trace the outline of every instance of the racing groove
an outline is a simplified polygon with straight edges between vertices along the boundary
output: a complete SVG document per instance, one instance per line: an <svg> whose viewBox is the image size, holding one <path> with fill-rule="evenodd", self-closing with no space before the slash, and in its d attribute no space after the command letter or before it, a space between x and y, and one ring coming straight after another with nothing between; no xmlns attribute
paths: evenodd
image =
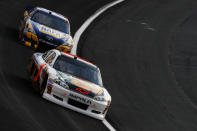
<svg viewBox="0 0 197 131"><path fill-rule="evenodd" d="M34 51L31 49L20 44L17 39L17 32L16 27L19 16L23 15L24 8L28 5L35 5L47 8L63 14L70 19L71 27L71 31L73 34L86 19L96 10L110 1L106 0L99 1L85 0L67 0L63 2L59 0L53 1L43 0L45 1L25 0L19 0L15 1L11 0L0 0L0 17L1 15L0 24L0 76L0 117L1 115L0 124L0 130L30 130L34 131L47 130L66 130L70 131L75 130L108 130L102 123L102 122L80 114L70 110L61 107L45 100L40 97L34 90L28 80L26 72L26 68L29 62L30 57Z"/></svg>
<svg viewBox="0 0 197 131"><path fill-rule="evenodd" d="M196 96L196 76L194 70L191 69L197 66L195 61L196 41L195 35L196 19L195 14L196 2L192 0L131 0L118 7L114 8L100 16L100 18L90 26L81 40L78 50L78 55L91 60L100 67L104 81L104 86L108 89L112 96L112 103L107 116L107 120L117 129L124 131L197 131L197 112L196 103L193 103L193 99L197 101ZM178 65L176 64L184 61L184 54L190 61L190 63L186 61L186 66L184 63L184 68L173 68ZM191 12L193 12L193 17L190 19ZM189 88L187 88L187 83L189 83ZM183 85L185 89L183 91ZM172 64L170 64L170 59Z"/></svg>

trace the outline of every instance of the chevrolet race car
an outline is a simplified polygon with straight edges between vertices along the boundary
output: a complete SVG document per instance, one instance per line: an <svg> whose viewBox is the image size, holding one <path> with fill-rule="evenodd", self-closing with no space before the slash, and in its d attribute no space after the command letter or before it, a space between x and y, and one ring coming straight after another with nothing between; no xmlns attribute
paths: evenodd
<svg viewBox="0 0 197 131"><path fill-rule="evenodd" d="M28 67L28 71L30 75L30 78L34 86L41 95L44 98L50 101L73 110L92 117L98 119L103 120L107 112L111 102L111 97L107 90L103 86L100 71L98 67L91 63L83 59L73 55L64 52L60 52L59 50L54 49L44 53L34 53L32 57L32 61Z"/></svg>
<svg viewBox="0 0 197 131"><path fill-rule="evenodd" d="M61 15L43 8L35 7L36 8L31 7L27 7L25 10L24 15L19 21L18 29L19 31L19 39L27 46L33 47L33 48L37 49L37 48L43 51L56 48L62 51L69 52L70 52L73 46L73 40L70 34L70 25L68 19Z"/></svg>

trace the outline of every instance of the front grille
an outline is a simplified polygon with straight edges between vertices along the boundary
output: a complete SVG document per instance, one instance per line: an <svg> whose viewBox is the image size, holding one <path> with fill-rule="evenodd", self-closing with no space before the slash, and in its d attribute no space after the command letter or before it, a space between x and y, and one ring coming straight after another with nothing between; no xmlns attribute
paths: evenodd
<svg viewBox="0 0 197 131"><path fill-rule="evenodd" d="M82 103L75 100L69 98L68 100L68 104L69 104L73 106L77 107L84 110L87 110L88 106L88 105Z"/></svg>
<svg viewBox="0 0 197 131"><path fill-rule="evenodd" d="M63 98L62 98L58 96L53 94L53 98L54 97L59 100L62 101L63 101Z"/></svg>

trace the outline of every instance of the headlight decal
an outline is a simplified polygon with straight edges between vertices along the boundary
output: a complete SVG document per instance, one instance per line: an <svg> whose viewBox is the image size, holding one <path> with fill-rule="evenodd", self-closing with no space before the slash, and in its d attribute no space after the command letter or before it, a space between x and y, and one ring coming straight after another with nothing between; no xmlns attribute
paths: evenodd
<svg viewBox="0 0 197 131"><path fill-rule="evenodd" d="M102 96L96 96L95 95L94 100L99 101L106 101L104 97Z"/></svg>

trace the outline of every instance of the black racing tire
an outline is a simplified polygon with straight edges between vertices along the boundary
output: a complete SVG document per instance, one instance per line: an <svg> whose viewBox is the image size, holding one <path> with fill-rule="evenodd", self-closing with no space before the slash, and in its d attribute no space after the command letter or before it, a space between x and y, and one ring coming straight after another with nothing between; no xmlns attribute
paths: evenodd
<svg viewBox="0 0 197 131"><path fill-rule="evenodd" d="M48 78L48 75L45 76L43 81L39 92L41 96L42 96L46 87L47 82Z"/></svg>

